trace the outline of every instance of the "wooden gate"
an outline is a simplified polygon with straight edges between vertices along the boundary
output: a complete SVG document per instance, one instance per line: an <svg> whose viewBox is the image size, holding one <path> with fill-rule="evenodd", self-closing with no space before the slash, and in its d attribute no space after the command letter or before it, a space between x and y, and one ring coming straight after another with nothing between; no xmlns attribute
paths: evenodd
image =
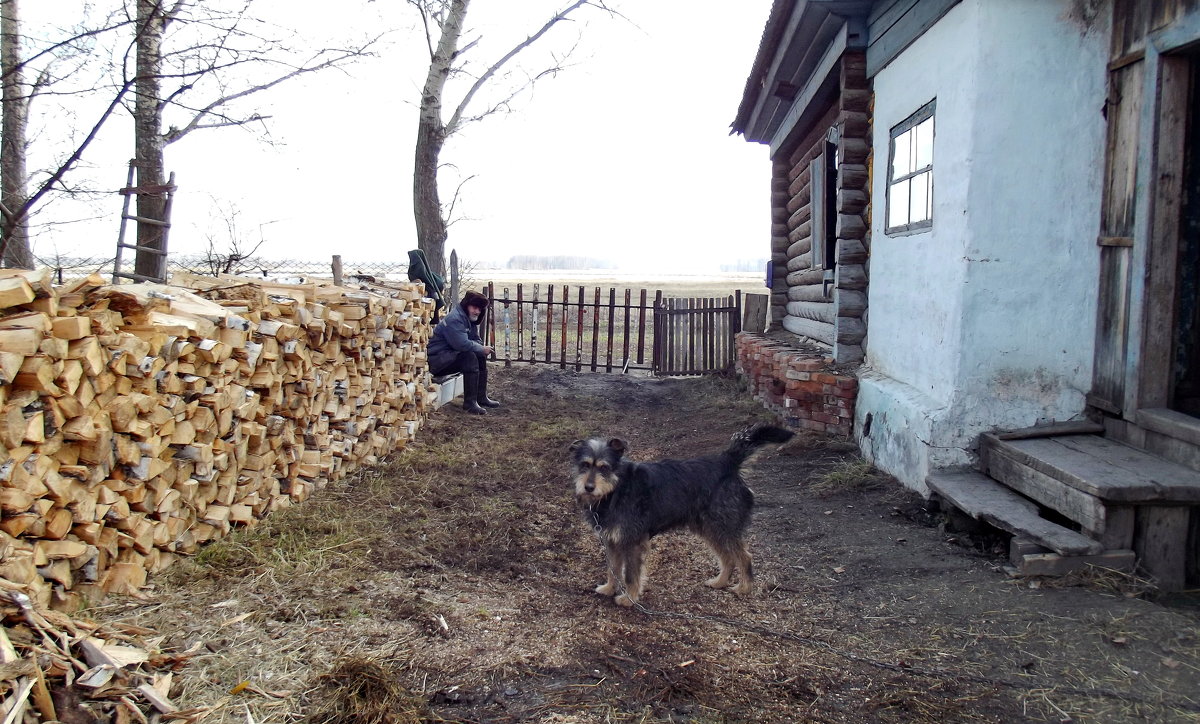
<svg viewBox="0 0 1200 724"><path fill-rule="evenodd" d="M671 298L655 309L654 359L653 372L658 375L692 375L720 373L733 367L736 356L734 337L740 329L741 317L741 290L734 295L723 298Z"/></svg>
<svg viewBox="0 0 1200 724"><path fill-rule="evenodd" d="M495 283L489 283L486 291L491 303L484 324L484 337L494 350L494 359L509 365L514 362L555 365L562 369L612 372L647 371L659 375L692 375L722 372L732 366L735 354L733 337L741 326L741 292L721 298L666 298L661 291L640 290L625 289L619 298L617 289L586 288L552 284L517 285L497 290Z"/></svg>

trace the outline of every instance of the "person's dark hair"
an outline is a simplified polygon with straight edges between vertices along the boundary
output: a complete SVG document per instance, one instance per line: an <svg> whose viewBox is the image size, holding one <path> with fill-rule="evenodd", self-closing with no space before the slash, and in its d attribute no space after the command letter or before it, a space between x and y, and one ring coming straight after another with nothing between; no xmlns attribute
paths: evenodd
<svg viewBox="0 0 1200 724"><path fill-rule="evenodd" d="M478 308L482 311L488 307L488 299L483 295L473 291L467 291L460 302L460 306L465 312L470 305Z"/></svg>

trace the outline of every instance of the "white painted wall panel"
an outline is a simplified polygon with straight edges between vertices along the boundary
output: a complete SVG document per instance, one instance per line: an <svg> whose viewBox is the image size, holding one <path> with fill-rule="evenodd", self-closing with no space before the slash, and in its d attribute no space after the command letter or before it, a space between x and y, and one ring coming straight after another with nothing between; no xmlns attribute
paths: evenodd
<svg viewBox="0 0 1200 724"><path fill-rule="evenodd" d="M1097 246L1104 152L1104 120L1100 114L1105 94L1108 27L1086 29L1066 19L1071 0L964 0L875 77L873 204L867 367L857 412L860 432L867 413L875 419L870 436L861 440L863 452L876 464L919 490L929 469L971 463L970 449L980 431L1027 426L1045 419L1065 420L1081 415L1091 379L1098 261ZM934 159L934 226L923 233L888 237L884 231L889 129L936 97ZM879 418L898 423L880 432Z"/></svg>

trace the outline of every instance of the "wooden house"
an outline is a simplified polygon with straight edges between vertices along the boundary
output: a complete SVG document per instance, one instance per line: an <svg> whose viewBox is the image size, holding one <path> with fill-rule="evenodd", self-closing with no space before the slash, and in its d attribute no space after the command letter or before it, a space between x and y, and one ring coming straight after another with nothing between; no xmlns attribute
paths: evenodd
<svg viewBox="0 0 1200 724"><path fill-rule="evenodd" d="M769 145L772 159L772 316L781 328L808 342L824 345L838 362L861 362L854 434L866 458L912 487L1014 532L1013 562L1028 573L1062 571L1088 563L1125 566L1135 559L1167 589L1200 583L1200 157L1195 153L1200 127L1200 0L775 0L732 128L750 141Z"/></svg>

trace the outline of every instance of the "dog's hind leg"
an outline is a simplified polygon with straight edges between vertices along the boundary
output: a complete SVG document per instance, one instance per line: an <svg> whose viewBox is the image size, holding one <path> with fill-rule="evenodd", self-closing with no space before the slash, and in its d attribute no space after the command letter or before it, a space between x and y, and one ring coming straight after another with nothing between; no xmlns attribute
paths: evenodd
<svg viewBox="0 0 1200 724"><path fill-rule="evenodd" d="M744 541L738 540L735 552L735 566L737 570L739 578L739 582L734 588L734 592L740 595L749 594L753 588L753 572L752 559Z"/></svg>
<svg viewBox="0 0 1200 724"><path fill-rule="evenodd" d="M625 591L614 599L618 605L629 607L636 603L641 594L645 582L644 575L644 561L648 546L648 540L644 540L636 544L623 548Z"/></svg>
<svg viewBox="0 0 1200 724"><path fill-rule="evenodd" d="M732 574L737 566L735 552L729 549L724 543L709 539L708 543L718 558L720 569L718 575L706 581L705 585L717 589L727 588L731 583Z"/></svg>

